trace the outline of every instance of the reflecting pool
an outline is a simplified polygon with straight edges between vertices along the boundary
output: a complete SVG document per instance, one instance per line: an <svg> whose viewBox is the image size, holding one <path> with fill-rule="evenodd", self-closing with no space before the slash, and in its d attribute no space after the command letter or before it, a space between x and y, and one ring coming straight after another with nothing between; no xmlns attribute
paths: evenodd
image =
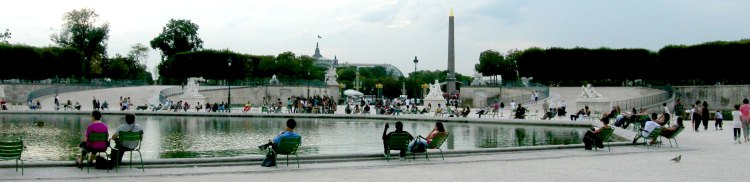
<svg viewBox="0 0 750 182"><path fill-rule="evenodd" d="M259 156L263 154L256 146L266 142L284 129L286 119L276 118L201 117L157 116L136 116L136 123L142 125L145 131L142 146L143 157L147 159L168 158L189 158L247 156ZM55 160L73 160L80 150L77 146L80 142L85 128L91 121L91 117L86 115L62 115L44 114L40 115L12 114L2 114L0 118L0 133L7 134L22 135L27 147L23 154L23 159L32 161ZM296 132L302 136L302 144L299 155L379 153L383 150L381 137L385 123L390 122L389 132L395 129L395 120L321 119L299 118ZM517 125L454 123L443 123L450 134L442 149L454 150L524 146L579 144L587 128L573 127L552 127ZM404 121L404 129L414 135L426 135L435 124L430 122ZM102 121L109 126L111 135L117 126L124 123L124 115L105 115Z"/></svg>

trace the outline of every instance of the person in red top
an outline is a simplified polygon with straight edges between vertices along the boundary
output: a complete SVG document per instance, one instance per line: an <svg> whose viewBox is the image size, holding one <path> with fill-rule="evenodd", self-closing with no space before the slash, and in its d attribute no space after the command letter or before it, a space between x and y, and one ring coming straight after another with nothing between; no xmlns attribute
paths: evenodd
<svg viewBox="0 0 750 182"><path fill-rule="evenodd" d="M107 125L101 122L102 115L100 111L94 110L91 114L92 119L92 123L89 124L86 130L83 140L79 146L82 148L81 157L76 161L80 167L82 163L80 159L86 156L89 152L93 152L95 154L90 156L89 163L93 160L97 152L106 152L108 145L108 141L100 141L92 142L94 141L89 141L89 137L91 133L108 133L108 129Z"/></svg>
<svg viewBox="0 0 750 182"><path fill-rule="evenodd" d="M750 120L750 106L749 102L750 102L747 98L745 98L741 107L740 106L741 118L740 118L742 125L742 129L744 130L744 134L745 142L746 142L750 141L748 133L748 130L750 130L750 125L749 127L748 123Z"/></svg>

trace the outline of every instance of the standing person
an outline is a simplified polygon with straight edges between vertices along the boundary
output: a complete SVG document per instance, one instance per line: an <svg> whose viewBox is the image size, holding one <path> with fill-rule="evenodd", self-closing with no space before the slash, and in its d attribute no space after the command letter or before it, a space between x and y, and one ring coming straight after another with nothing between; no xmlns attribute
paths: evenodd
<svg viewBox="0 0 750 182"><path fill-rule="evenodd" d="M707 131L708 125L708 121L710 117L710 113L708 109L708 105L706 101L703 101L701 109L701 115L702 123L704 127L704 131Z"/></svg>
<svg viewBox="0 0 750 182"><path fill-rule="evenodd" d="M739 110L740 110L740 105L735 105L734 108L735 110L731 112L733 119L733 128L734 140L739 143L741 143L740 136L741 132L742 124L741 120L742 114Z"/></svg>
<svg viewBox="0 0 750 182"><path fill-rule="evenodd" d="M60 99L58 94L56 94L54 98L55 110L59 110L60 103L59 100Z"/></svg>
<svg viewBox="0 0 750 182"><path fill-rule="evenodd" d="M723 115L722 115L720 110L716 110L715 119L715 130L723 130Z"/></svg>
<svg viewBox="0 0 750 182"><path fill-rule="evenodd" d="M516 108L516 104L514 100L513 99L510 105L511 105L511 112L515 112Z"/></svg>
<svg viewBox="0 0 750 182"><path fill-rule="evenodd" d="M682 117L684 114L685 109L683 104L682 104L680 99L677 99L674 106L674 111L673 111L676 117Z"/></svg>
<svg viewBox="0 0 750 182"><path fill-rule="evenodd" d="M395 123L396 130L387 134L386 133L389 127L389 125L387 122L385 125L382 137L383 142L384 146L384 156L388 157L387 156L390 150L389 146L388 145L388 141L390 140L390 136L395 133L404 133L408 135L410 140L414 139L413 138L409 132L403 130L403 123L399 121ZM402 150L401 149L399 155L401 160L403 160L406 155L406 149Z"/></svg>
<svg viewBox="0 0 750 182"><path fill-rule="evenodd" d="M79 145L81 149L81 157L76 160L78 167L82 167L83 161L83 157L87 156L90 151L94 153L88 160L89 164L95 157L97 152L106 152L107 148L108 142L102 141L89 141L89 137L91 133L108 133L108 129L107 125L101 122L102 115L100 111L96 110L91 113L92 122L88 125L82 141Z"/></svg>
<svg viewBox="0 0 750 182"><path fill-rule="evenodd" d="M536 90L535 89L533 96L534 94L534 99L535 105L538 101L538 94Z"/></svg>
<svg viewBox="0 0 750 182"><path fill-rule="evenodd" d="M742 129L744 133L744 137L746 144L749 140L750 142L748 135L748 130L750 130L750 125L749 127L748 122L750 119L750 102L746 97L743 101L743 103L739 110L741 113L741 123Z"/></svg>
<svg viewBox="0 0 750 182"><path fill-rule="evenodd" d="M91 110L98 110L97 102L96 97L93 97L92 103L93 109Z"/></svg>
<svg viewBox="0 0 750 182"><path fill-rule="evenodd" d="M140 141L125 141L119 142L119 132L138 132L143 134L143 129L140 124L135 124L135 114L130 113L125 115L125 124L121 124L116 130L114 134L112 135L111 139L114 140L116 144L114 149L117 149L112 152L112 160L116 160L118 164L122 162L122 157L126 151L131 151L135 149L138 145Z"/></svg>
<svg viewBox="0 0 750 182"><path fill-rule="evenodd" d="M701 102L700 101L696 101L696 102L693 106L692 113L692 118L694 130L696 132L700 131L699 130L700 125L701 121L701 111L700 106Z"/></svg>

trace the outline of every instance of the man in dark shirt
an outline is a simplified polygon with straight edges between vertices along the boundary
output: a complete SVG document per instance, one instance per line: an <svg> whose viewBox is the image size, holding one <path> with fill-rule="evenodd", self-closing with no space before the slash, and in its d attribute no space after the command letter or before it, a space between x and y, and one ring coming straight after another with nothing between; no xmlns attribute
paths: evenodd
<svg viewBox="0 0 750 182"><path fill-rule="evenodd" d="M385 128L383 132L383 136L382 136L384 147L384 155L387 155L389 150L388 143L389 140L391 135L395 133L404 133L409 135L409 139L413 141L413 137L407 132L403 130L403 123L399 121L397 122L396 123L396 130L387 134L386 133L389 127L388 123L385 124ZM402 151L401 149L399 155L402 160L406 155L406 148L405 147Z"/></svg>

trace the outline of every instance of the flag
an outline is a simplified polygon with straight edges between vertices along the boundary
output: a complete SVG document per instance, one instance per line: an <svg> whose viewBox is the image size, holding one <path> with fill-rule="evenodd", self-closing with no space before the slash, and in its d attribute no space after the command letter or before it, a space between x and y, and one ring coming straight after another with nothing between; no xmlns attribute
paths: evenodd
<svg viewBox="0 0 750 182"><path fill-rule="evenodd" d="M319 34L318 37L320 40L322 38Z"/></svg>

